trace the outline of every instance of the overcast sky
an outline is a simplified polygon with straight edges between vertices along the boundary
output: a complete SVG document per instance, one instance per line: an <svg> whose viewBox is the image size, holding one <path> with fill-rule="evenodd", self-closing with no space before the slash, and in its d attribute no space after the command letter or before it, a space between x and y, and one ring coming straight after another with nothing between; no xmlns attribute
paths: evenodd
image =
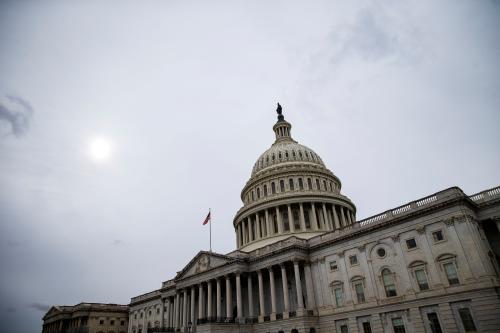
<svg viewBox="0 0 500 333"><path fill-rule="evenodd" d="M358 220L455 185L471 194L499 185L500 155L500 3L493 1L417 1L252 1L175 1L106 2L102 1L1 1L0 11L0 325L11 333L40 332L44 312L52 304L74 304L82 301L128 303L131 297L159 288L162 282L173 277L199 250L208 249L208 227L201 224L210 206L213 211L213 249L224 254L236 248L232 219L241 205L240 193L258 156L273 143L276 101L282 103L285 117L293 125L293 138L315 150L342 182L342 192L356 204ZM89 152L89 144L97 137L105 137L113 146L108 161L97 160Z"/></svg>

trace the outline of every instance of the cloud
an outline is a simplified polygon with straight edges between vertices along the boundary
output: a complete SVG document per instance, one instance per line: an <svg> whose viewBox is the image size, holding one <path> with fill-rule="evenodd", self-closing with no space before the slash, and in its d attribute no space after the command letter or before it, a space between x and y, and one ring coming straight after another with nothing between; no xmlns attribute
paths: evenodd
<svg viewBox="0 0 500 333"><path fill-rule="evenodd" d="M8 95L1 99L0 100L0 130L5 127L6 134L12 134L19 137L26 133L29 127L33 113L33 109L29 103L20 97L11 95Z"/></svg>
<svg viewBox="0 0 500 333"><path fill-rule="evenodd" d="M42 312L47 312L51 307L51 305L44 304L35 302L30 304L29 303L28 307L38 310Z"/></svg>

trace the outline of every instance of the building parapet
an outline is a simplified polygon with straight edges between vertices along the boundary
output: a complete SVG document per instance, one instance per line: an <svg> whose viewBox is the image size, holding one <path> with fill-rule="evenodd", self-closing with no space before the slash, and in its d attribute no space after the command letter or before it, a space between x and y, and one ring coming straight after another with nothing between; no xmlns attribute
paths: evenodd
<svg viewBox="0 0 500 333"><path fill-rule="evenodd" d="M495 198L500 198L500 186L495 187L475 194L470 196L469 198L473 201L479 204L489 201Z"/></svg>
<svg viewBox="0 0 500 333"><path fill-rule="evenodd" d="M161 292L160 290L157 290L147 293L131 298L131 304L147 300L156 298L161 297Z"/></svg>

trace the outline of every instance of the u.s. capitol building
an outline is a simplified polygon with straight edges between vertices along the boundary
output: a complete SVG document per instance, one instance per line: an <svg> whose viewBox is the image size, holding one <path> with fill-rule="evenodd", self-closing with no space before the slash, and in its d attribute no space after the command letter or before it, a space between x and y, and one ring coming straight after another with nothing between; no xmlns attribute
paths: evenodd
<svg viewBox="0 0 500 333"><path fill-rule="evenodd" d="M131 298L128 333L171 331L190 332L320 333L393 332L500 332L500 269L497 259L500 255L500 187L469 196L457 187L447 189L363 220L356 220L356 206L349 198L341 194L341 182L314 151L292 139L290 126L279 110L278 120L273 128L277 139L255 162L251 176L241 192L243 207L236 213L233 223L238 248L227 255L201 251L172 279L162 283L160 289Z"/></svg>

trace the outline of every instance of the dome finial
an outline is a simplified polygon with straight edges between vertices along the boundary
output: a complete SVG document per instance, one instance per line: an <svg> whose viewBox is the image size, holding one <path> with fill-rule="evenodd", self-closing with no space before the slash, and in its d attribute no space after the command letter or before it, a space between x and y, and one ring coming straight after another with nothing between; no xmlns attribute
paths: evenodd
<svg viewBox="0 0 500 333"><path fill-rule="evenodd" d="M278 121L282 121L284 120L284 116L282 114L282 107L278 101L277 106L276 112L278 113Z"/></svg>

